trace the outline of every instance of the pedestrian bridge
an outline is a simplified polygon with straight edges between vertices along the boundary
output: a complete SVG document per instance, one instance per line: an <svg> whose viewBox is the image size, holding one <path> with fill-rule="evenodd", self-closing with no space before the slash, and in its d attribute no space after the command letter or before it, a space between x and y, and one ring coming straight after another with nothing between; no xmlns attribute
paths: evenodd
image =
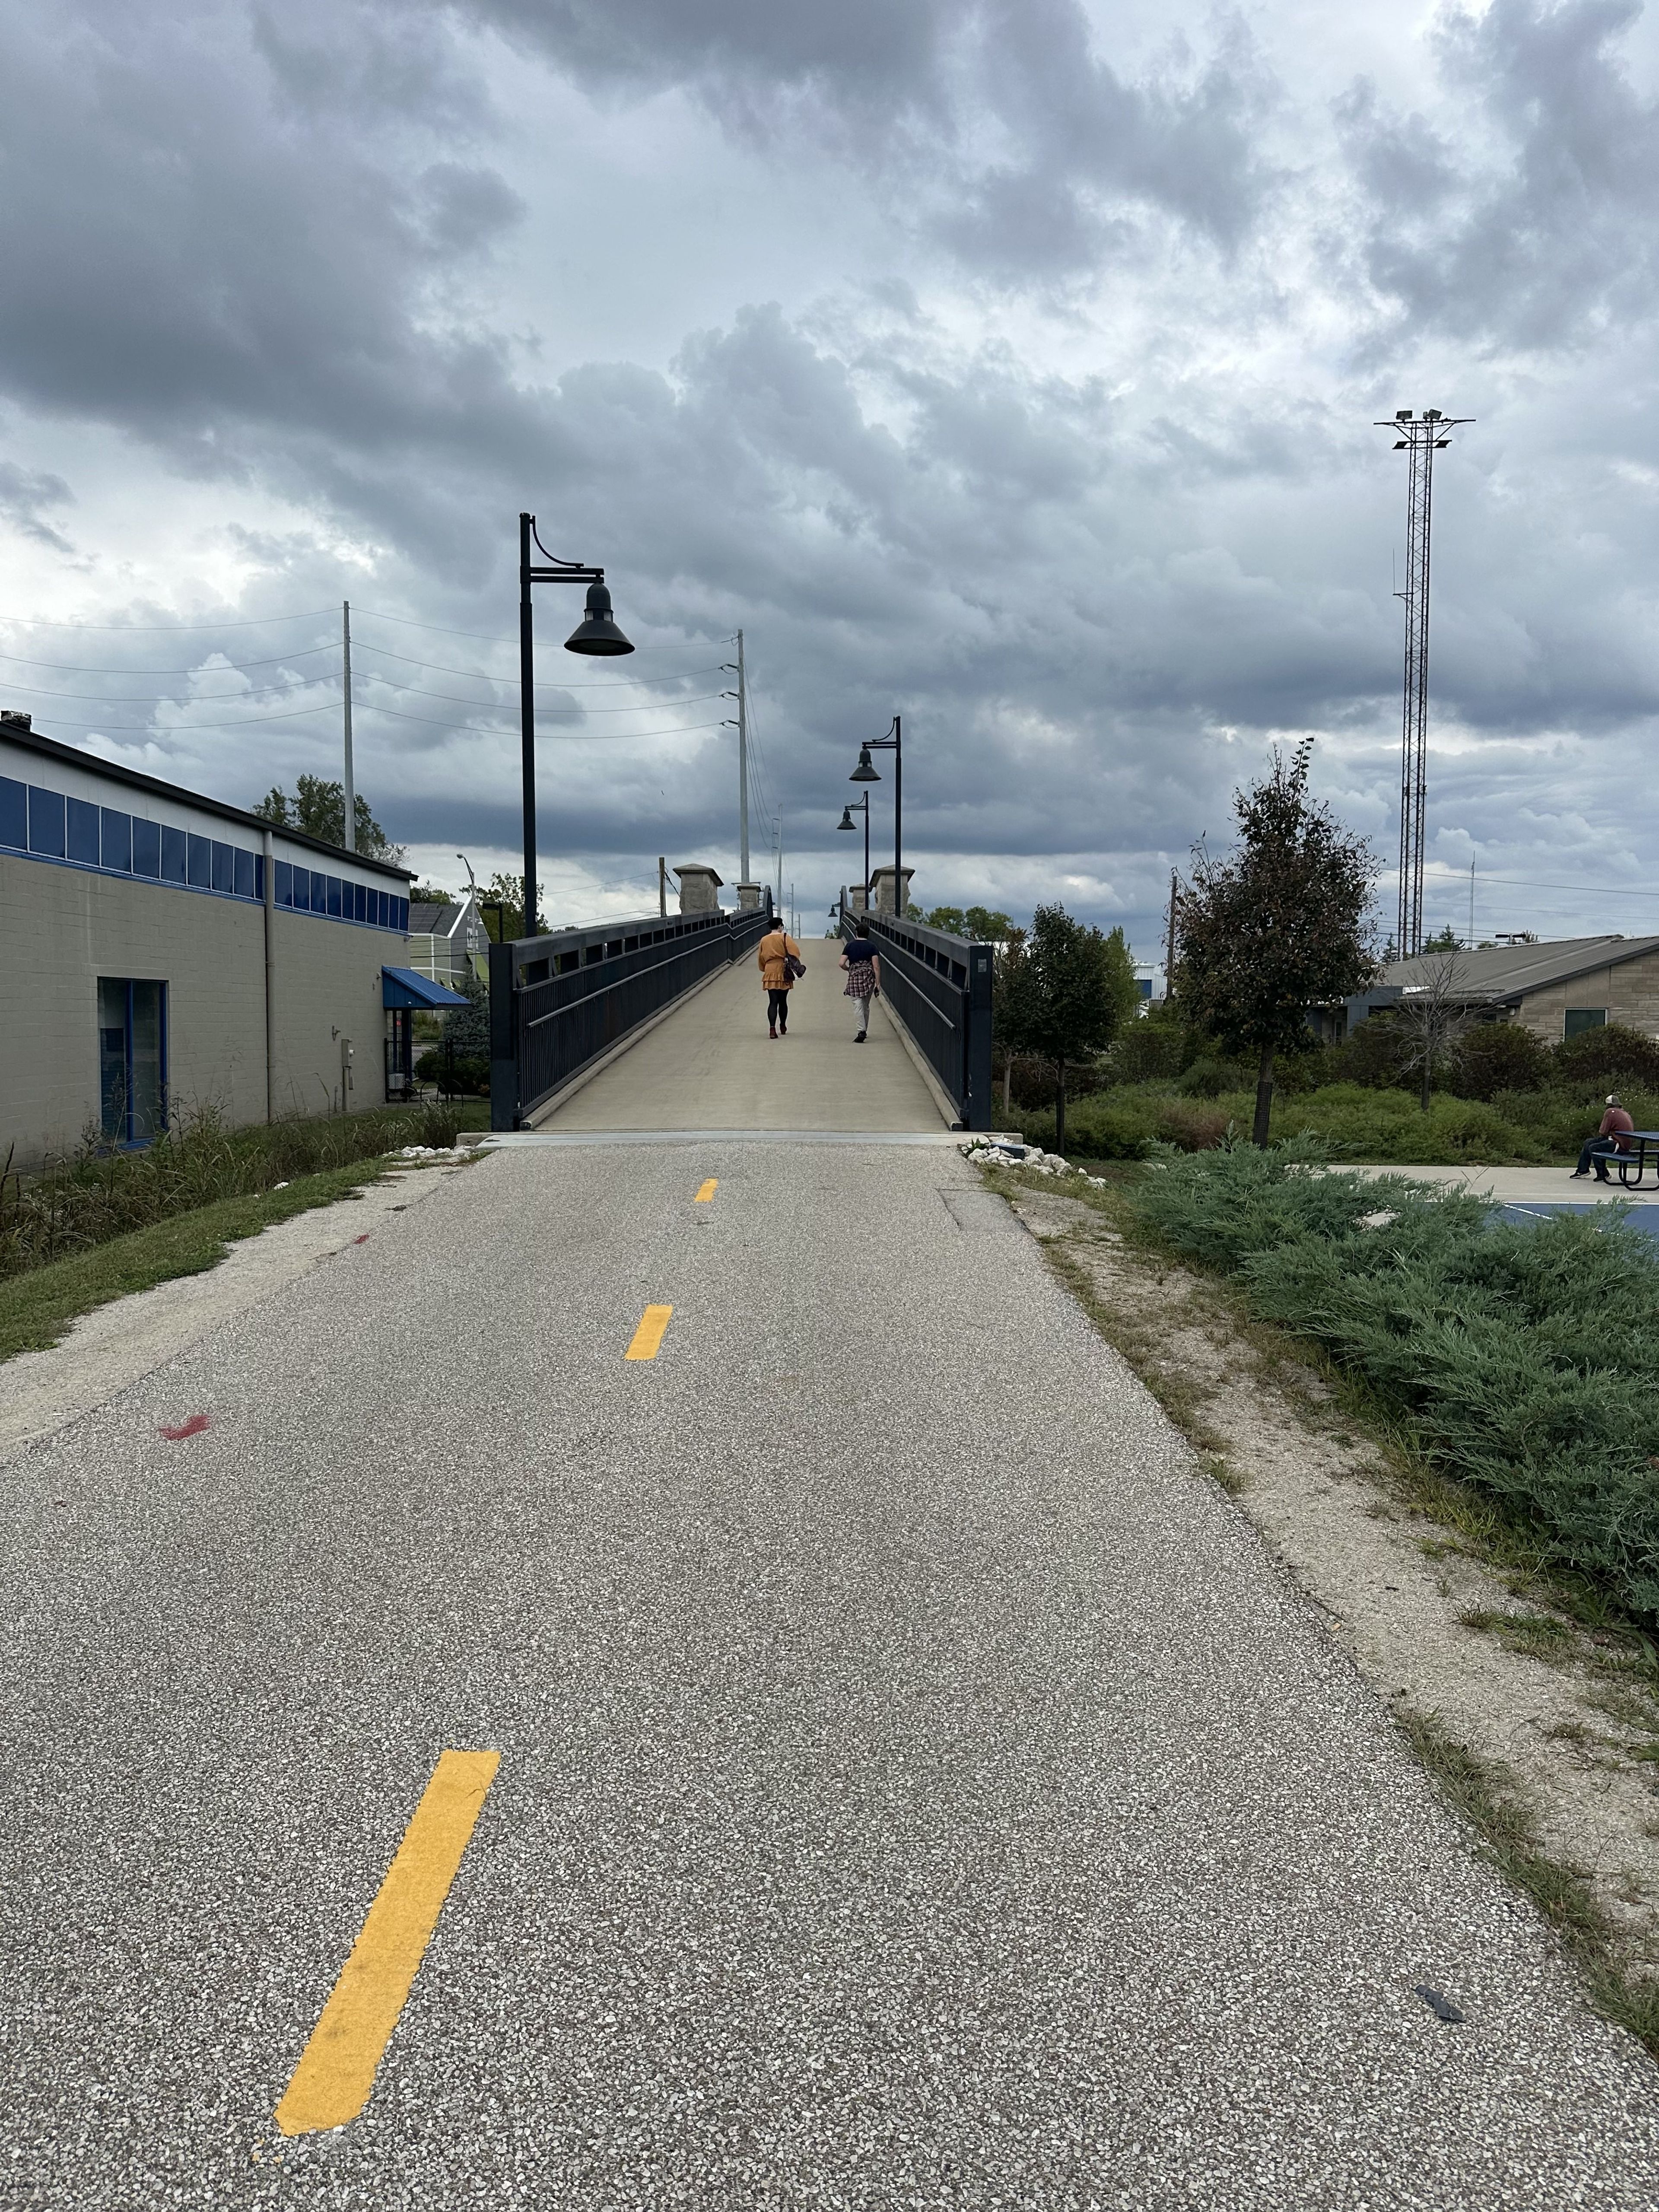
<svg viewBox="0 0 1659 2212"><path fill-rule="evenodd" d="M788 1035L771 1039L755 950L770 919L765 913L714 914L619 923L492 948L492 1127L497 1133L569 1137L599 1132L806 1132L922 1134L989 1126L991 948L883 916L869 920L883 963L883 987L864 1045L858 1044L836 939L799 939L806 972L792 991Z"/></svg>

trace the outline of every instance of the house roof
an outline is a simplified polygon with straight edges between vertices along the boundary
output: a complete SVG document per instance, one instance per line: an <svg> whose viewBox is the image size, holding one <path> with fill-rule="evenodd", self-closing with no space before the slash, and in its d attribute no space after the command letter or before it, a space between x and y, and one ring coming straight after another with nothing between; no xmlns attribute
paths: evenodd
<svg viewBox="0 0 1659 2212"><path fill-rule="evenodd" d="M122 785L189 805L258 833L270 830L288 842L396 879L404 887L414 878L411 871L315 838L294 828L270 823L260 817L198 793L179 787L47 738L18 720L8 720L0 725L0 737L44 757L93 773Z"/></svg>
<svg viewBox="0 0 1659 2212"><path fill-rule="evenodd" d="M455 915L459 910L450 905L421 902L410 903L409 929L412 934L449 934L453 923L443 918Z"/></svg>
<svg viewBox="0 0 1659 2212"><path fill-rule="evenodd" d="M1610 935L1509 945L1455 953L1449 982L1454 995L1489 1002L1519 1000L1531 993L1659 951L1659 936L1634 938ZM1433 953L1389 964L1383 972L1386 981L1410 991L1425 988L1434 977L1444 955Z"/></svg>

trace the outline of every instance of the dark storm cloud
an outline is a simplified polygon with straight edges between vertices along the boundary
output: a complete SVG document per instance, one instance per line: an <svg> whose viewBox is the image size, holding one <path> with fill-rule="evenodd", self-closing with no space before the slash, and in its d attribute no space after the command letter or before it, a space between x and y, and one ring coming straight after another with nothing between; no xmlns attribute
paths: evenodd
<svg viewBox="0 0 1659 2212"><path fill-rule="evenodd" d="M73 551L70 540L43 519L43 510L71 503L73 495L63 479L53 473L28 471L0 459L0 517L27 538L64 553Z"/></svg>
<svg viewBox="0 0 1659 2212"><path fill-rule="evenodd" d="M1479 17L1455 10L1442 20L1436 43L1449 114L1441 122L1393 108L1362 82L1339 106L1346 151L1367 202L1356 253L1374 290L1393 306L1397 328L1438 327L1486 345L1542 349L1581 342L1612 321L1652 315L1658 266L1653 210L1659 185L1659 106L1632 86L1617 43L1642 15L1640 0L1573 0L1556 7L1535 0L1498 0Z"/></svg>
<svg viewBox="0 0 1659 2212"><path fill-rule="evenodd" d="M1077 0L867 0L830 8L756 4L756 0L647 0L615 9L532 0L471 0L471 14L612 97L684 87L745 139L784 148L803 132L843 155L888 188L891 203L971 265L1006 283L1046 282L1088 271L1133 235L1129 217L1153 210L1230 248L1249 229L1270 179L1255 136L1273 91L1238 21L1224 20L1212 53L1201 60L1179 46L1137 81L1113 66Z"/></svg>
<svg viewBox="0 0 1659 2212"><path fill-rule="evenodd" d="M260 533L227 497L226 540L262 574L248 605L263 614L350 597L494 636L511 626L513 515L537 505L556 550L606 561L625 625L689 670L744 623L770 792L828 870L848 871L833 835L857 741L906 713L906 811L917 847L1039 884L1057 854L1150 911L1170 854L1227 821L1226 794L1279 732L1327 732L1319 774L1385 842L1401 636L1388 579L1403 487L1372 416L1425 398L1481 417L1442 475L1434 673L1437 717L1492 741L1492 775L1461 754L1434 823L1450 857L1502 835L1595 849L1595 799L1659 708L1651 611L1659 401L1642 333L1651 308L1655 112L1620 72L1626 9L1515 0L1443 21L1418 106L1360 87L1341 102L1340 152L1322 147L1304 88L1276 83L1237 27L1133 68L1092 35L1075 1L851 0L841 8L668 0L608 9L477 0L466 15L368 6L243 10L228 1L169 13L106 7L11 17L0 167L0 389L21 418L109 428L185 474L287 499L311 526ZM509 264L534 177L510 169L473 27L484 23L612 104L687 91L772 175L809 149L830 189L875 196L910 264L808 311L721 303L669 367L580 361L471 306L466 287L492 255ZM511 693L476 715L362 676L359 725L366 786L394 836L509 848L516 834ZM732 740L714 730L667 744L568 744L548 731L546 850L609 856L730 849ZM155 767L240 798L333 762L332 710L221 736L200 703L162 714ZM0 513L51 553L77 471L0 465ZM508 672L512 655L449 641L425 658ZM1028 307L1071 283L1066 350ZM314 659L258 680L316 701ZM338 556L341 538L373 550L373 586ZM1091 346L1076 281L1102 276ZM191 650L246 656L246 636L229 629ZM1395 390L1427 365L1463 388ZM544 606L544 672L567 611ZM142 706L111 705L111 732L143 722ZM1541 380L1572 377L1560 419ZM209 679L157 694L228 696Z"/></svg>
<svg viewBox="0 0 1659 2212"><path fill-rule="evenodd" d="M81 18L12 17L7 42L8 126L0 139L7 311L0 333L0 373L10 394L36 410L114 422L171 447L181 462L209 472L246 466L236 424L363 444L439 432L483 382L501 385L497 345L423 329L428 292L459 256L477 256L514 220L517 198L487 167L434 156L479 101L440 47L373 13L354 12L356 67L302 46L298 10L281 34L228 9L174 15L112 7ZM380 86L379 102L362 96L363 80Z"/></svg>

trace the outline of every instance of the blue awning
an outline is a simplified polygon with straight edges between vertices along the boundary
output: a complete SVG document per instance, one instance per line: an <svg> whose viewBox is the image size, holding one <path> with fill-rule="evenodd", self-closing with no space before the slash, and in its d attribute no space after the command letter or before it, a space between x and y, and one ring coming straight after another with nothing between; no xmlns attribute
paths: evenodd
<svg viewBox="0 0 1659 2212"><path fill-rule="evenodd" d="M387 966L383 967L383 1006L389 1009L439 1010L462 1007L470 1003L465 996L436 983L412 969Z"/></svg>

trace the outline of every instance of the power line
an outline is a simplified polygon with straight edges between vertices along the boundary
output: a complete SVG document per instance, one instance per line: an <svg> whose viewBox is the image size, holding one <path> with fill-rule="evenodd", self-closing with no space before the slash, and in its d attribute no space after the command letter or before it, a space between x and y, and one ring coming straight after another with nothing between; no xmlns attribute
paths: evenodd
<svg viewBox="0 0 1659 2212"><path fill-rule="evenodd" d="M516 725L481 726L457 722L452 718L445 719L412 715L385 707L372 707L360 702L360 710L432 726L489 735L513 735ZM611 732L598 733L616 740L647 739L724 726L722 721L713 721L694 726L683 726L652 732ZM562 735L571 741L580 741L580 733L549 733L556 738Z"/></svg>
<svg viewBox="0 0 1659 2212"><path fill-rule="evenodd" d="M93 673L126 676L187 676L203 672L202 665L180 669L158 669L88 666L76 664L52 664L35 659L31 657L0 654L0 661L50 670L54 672ZM337 645L330 643L241 664L227 663L224 672L214 671L206 672L227 672L284 664L302 658L337 651Z"/></svg>
<svg viewBox="0 0 1659 2212"><path fill-rule="evenodd" d="M266 626L283 622L331 618L335 611L331 607L313 612L196 624L171 623L163 625L109 624L60 622L47 618L0 616L0 623L21 627L45 627L120 634L197 634L226 629Z"/></svg>
<svg viewBox="0 0 1659 2212"><path fill-rule="evenodd" d="M663 711L670 705L703 703L723 696L718 692L657 701L635 702L608 708L582 707L563 709L538 705L538 716L562 714L568 716L601 714L630 714ZM422 696L477 709L493 702L455 698L451 695L433 693L420 687L392 683L392 678L370 678L386 683L402 695Z"/></svg>
<svg viewBox="0 0 1659 2212"><path fill-rule="evenodd" d="M122 725L100 721L94 724L76 724L59 718L32 714L32 721L56 728L74 730L82 733L97 734L111 732L143 735L150 738L205 732L219 732L322 713L337 714L339 702L336 701L286 714L246 716L228 723L183 723L172 725L158 730L152 725Z"/></svg>
<svg viewBox="0 0 1659 2212"><path fill-rule="evenodd" d="M212 699L178 702L165 695L154 698L149 695L77 694L58 690L29 686L8 680L9 691L24 696L96 703L179 704L183 705L221 703ZM668 706L705 702L723 695L710 693L663 700L630 702L608 708L583 707L568 709L545 708L538 710L549 714L617 714L661 711ZM474 708L494 703L437 693L370 672L367 680L384 684L401 695L422 696ZM252 699L276 696L290 696L295 685L277 684L257 687L234 697ZM338 681L331 674L319 680L328 682Z"/></svg>
<svg viewBox="0 0 1659 2212"><path fill-rule="evenodd" d="M516 637L504 637L453 629L418 621L415 618L395 617L363 609L358 611L369 617L441 635L465 637L472 640L516 647L519 641ZM635 650L653 653L686 649L682 646L663 646L638 647ZM732 641L731 637L721 637L712 641L717 645L724 645Z"/></svg>
<svg viewBox="0 0 1659 2212"><path fill-rule="evenodd" d="M606 681L566 684L546 678L538 683L536 689L622 688L626 684L665 684L692 678L708 673L720 672L719 663L691 671L652 678L633 677ZM485 672L456 668L448 665L427 663L354 639L354 644L363 649L429 672L452 673L514 689L520 688L518 677L496 676Z"/></svg>
<svg viewBox="0 0 1659 2212"><path fill-rule="evenodd" d="M1478 879L1480 884L1502 884L1510 887L1579 892L1601 896L1609 896L1649 899L1659 898L1659 891L1644 892L1605 884L1564 884L1522 878L1512 878L1482 872ZM1430 863L1435 868L1449 868L1449 863ZM1464 872L1460 869L1450 872L1461 879Z"/></svg>

